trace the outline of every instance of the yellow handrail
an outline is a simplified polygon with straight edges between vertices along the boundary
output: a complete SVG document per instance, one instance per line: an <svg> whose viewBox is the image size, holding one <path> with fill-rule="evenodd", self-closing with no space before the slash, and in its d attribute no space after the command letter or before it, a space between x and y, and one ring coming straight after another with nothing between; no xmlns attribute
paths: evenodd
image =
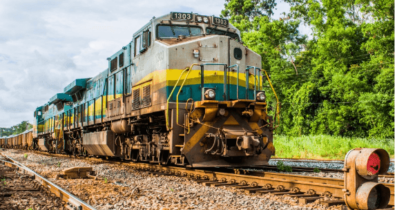
<svg viewBox="0 0 395 210"><path fill-rule="evenodd" d="M194 103L193 98L189 98L186 102L185 110L188 110L188 102L191 101L192 101L191 106L191 107L188 112L188 116L190 116L190 115L193 110ZM190 126L189 119L187 123L186 121L187 127L187 134L191 133L190 132Z"/></svg>
<svg viewBox="0 0 395 210"><path fill-rule="evenodd" d="M179 107L178 98L181 91L185 82L188 77L189 74L192 70L194 66L199 65L201 64L197 64L196 63L192 64L189 68L189 71L184 79L184 80L180 88L176 97L176 121L177 125L178 125L182 127L183 126L179 124L178 121L179 111Z"/></svg>
<svg viewBox="0 0 395 210"><path fill-rule="evenodd" d="M182 76L185 72L189 70L189 67L188 67L184 70L183 70L175 85L172 90L167 100L166 116L166 126L167 130L170 130L169 123L168 115L169 109L169 102L176 87L177 87L178 83L180 80Z"/></svg>
<svg viewBox="0 0 395 210"><path fill-rule="evenodd" d="M277 127L279 126L280 122L280 103L277 95L274 89L270 79L266 71L267 70L262 69L265 73L267 79L270 85L275 96L277 101L276 108L276 113L274 122L275 120L276 122L276 116L278 116L277 120L278 122L276 126Z"/></svg>

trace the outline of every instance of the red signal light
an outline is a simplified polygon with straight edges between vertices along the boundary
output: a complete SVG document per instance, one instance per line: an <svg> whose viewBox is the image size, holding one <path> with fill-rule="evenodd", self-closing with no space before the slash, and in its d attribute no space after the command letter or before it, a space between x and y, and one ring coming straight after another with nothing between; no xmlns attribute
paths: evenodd
<svg viewBox="0 0 395 210"><path fill-rule="evenodd" d="M375 153L373 153L369 156L367 164L367 174L370 175L377 175L375 174L379 173L381 161L379 156Z"/></svg>
<svg viewBox="0 0 395 210"><path fill-rule="evenodd" d="M345 189L343 190L345 193L344 199L348 207L352 209L375 209L386 208L390 201L393 202L393 198L391 197L389 188L378 182L378 175L386 173L389 167L390 159L388 153L382 149L360 148L349 151L345 159L345 168L343 169L345 173L344 182Z"/></svg>

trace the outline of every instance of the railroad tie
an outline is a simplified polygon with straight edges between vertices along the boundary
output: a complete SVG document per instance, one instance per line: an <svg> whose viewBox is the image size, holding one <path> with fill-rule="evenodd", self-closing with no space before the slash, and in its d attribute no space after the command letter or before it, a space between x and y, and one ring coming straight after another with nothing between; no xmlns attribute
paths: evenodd
<svg viewBox="0 0 395 210"><path fill-rule="evenodd" d="M345 201L342 199L338 199L340 200L328 200L319 202L322 203L320 204L326 207L328 207L334 205L345 205Z"/></svg>
<svg viewBox="0 0 395 210"><path fill-rule="evenodd" d="M311 203L321 198L322 197L317 196L313 196L311 197L303 197L299 198L299 204L306 204Z"/></svg>

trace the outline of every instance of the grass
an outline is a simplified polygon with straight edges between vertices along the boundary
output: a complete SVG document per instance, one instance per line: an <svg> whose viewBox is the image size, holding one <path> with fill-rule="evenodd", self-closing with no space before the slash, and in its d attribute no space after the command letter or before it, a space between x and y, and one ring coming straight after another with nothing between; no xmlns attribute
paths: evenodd
<svg viewBox="0 0 395 210"><path fill-rule="evenodd" d="M277 169L279 169L281 171L292 172L292 168L293 167L284 165L283 161L278 161L277 164Z"/></svg>
<svg viewBox="0 0 395 210"><path fill-rule="evenodd" d="M308 136L292 137L283 136L274 136L274 144L276 152L274 157L281 158L296 158L319 159L339 159L343 160L348 151L355 148L381 148L386 150L390 154L391 158L394 158L394 139L385 139L363 138L352 138L323 135Z"/></svg>

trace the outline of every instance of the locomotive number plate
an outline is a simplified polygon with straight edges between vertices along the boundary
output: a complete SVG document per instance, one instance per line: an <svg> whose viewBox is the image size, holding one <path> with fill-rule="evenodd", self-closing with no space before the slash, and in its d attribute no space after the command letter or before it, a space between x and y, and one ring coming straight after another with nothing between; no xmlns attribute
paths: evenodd
<svg viewBox="0 0 395 210"><path fill-rule="evenodd" d="M230 22L226 19L222 18L220 18L213 16L212 19L213 19L212 24L214 25L218 25L227 27L229 23Z"/></svg>
<svg viewBox="0 0 395 210"><path fill-rule="evenodd" d="M171 19L175 19L188 20L192 20L192 13L186 13L172 12L171 15Z"/></svg>

